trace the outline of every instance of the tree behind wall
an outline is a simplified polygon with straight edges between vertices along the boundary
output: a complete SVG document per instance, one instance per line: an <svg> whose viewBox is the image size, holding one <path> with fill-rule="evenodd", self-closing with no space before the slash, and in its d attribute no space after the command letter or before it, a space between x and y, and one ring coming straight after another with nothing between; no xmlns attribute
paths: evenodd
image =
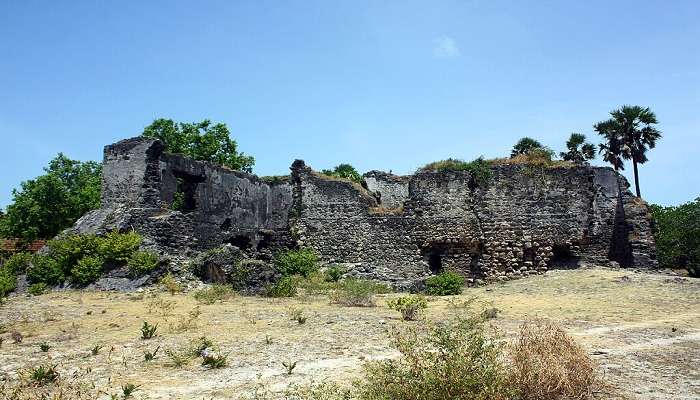
<svg viewBox="0 0 700 400"><path fill-rule="evenodd" d="M33 240L39 238L50 238L69 227L79 218L87 212L100 206L101 180L101 164L92 161L84 162L73 160L60 153L44 168L46 174L21 183L21 189L13 189L13 202L7 208L6 213L0 221L0 236L8 238L20 238L26 240Z"/></svg>
<svg viewBox="0 0 700 400"><path fill-rule="evenodd" d="M238 151L236 141L230 138L230 132L225 124L221 123L212 124L208 119L198 123L177 123L170 119L157 119L145 128L142 135L148 137L159 139L164 143L166 152L186 155L197 160L206 161L225 166L235 170L240 170L251 173L254 165L254 158Z"/></svg>

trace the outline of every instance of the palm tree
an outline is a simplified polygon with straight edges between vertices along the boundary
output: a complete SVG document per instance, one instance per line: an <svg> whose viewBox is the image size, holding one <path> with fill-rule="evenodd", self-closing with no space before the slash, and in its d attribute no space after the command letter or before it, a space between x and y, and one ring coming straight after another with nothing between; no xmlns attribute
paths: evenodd
<svg viewBox="0 0 700 400"><path fill-rule="evenodd" d="M594 145L586 141L586 136L579 133L572 133L570 137L566 142L567 152L559 152L563 160L573 162L577 164L586 164L591 160L595 158L595 149Z"/></svg>
<svg viewBox="0 0 700 400"><path fill-rule="evenodd" d="M649 160L646 155L647 150L655 147L657 141L661 136L661 132L654 127L658 122L654 113L647 107L625 105L619 109L611 112L612 119L594 124L594 129L605 138L606 142L600 145L600 151L603 155L603 159L611 163L616 170L624 169L623 160L632 159L636 192L637 197L641 197L639 185L638 164L642 164Z"/></svg>

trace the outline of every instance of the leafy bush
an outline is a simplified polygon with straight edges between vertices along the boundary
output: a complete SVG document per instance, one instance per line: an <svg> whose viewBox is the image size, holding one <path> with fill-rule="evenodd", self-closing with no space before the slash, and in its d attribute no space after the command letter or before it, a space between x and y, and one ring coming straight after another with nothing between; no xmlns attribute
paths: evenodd
<svg viewBox="0 0 700 400"><path fill-rule="evenodd" d="M490 161L486 160L482 157L480 157L470 162L467 162L462 160L449 158L449 159L433 162L426 165L419 169L419 171L432 171L436 172L459 171L469 171L478 185L486 185L492 174Z"/></svg>
<svg viewBox="0 0 700 400"><path fill-rule="evenodd" d="M71 281L83 286L91 283L97 280L100 276L102 272L103 262L102 258L95 256L85 256L79 260L76 266L71 271Z"/></svg>
<svg viewBox="0 0 700 400"><path fill-rule="evenodd" d="M37 283L35 283L29 286L28 291L31 295L37 296L41 295L47 292L48 291L48 287L45 283L41 282Z"/></svg>
<svg viewBox="0 0 700 400"><path fill-rule="evenodd" d="M166 290L172 295L174 295L177 293L182 292L183 288L177 281L171 272L169 272L164 276L162 277L159 283Z"/></svg>
<svg viewBox="0 0 700 400"><path fill-rule="evenodd" d="M50 250L48 257L52 258L57 262L65 277L69 277L71 269L77 264L79 260L86 256L99 256L98 248L100 239L94 235L69 235L64 237L55 239L48 241L47 245Z"/></svg>
<svg viewBox="0 0 700 400"><path fill-rule="evenodd" d="M362 181L362 177L358 171L350 164L339 164L332 170L325 169L321 171L322 174L328 176L332 177L348 179L354 182L359 183Z"/></svg>
<svg viewBox="0 0 700 400"><path fill-rule="evenodd" d="M457 273L449 271L446 271L426 279L425 283L426 287L425 292L430 295L441 296L461 294L465 282L464 277Z"/></svg>
<svg viewBox="0 0 700 400"><path fill-rule="evenodd" d="M135 277L144 275L154 270L158 266L159 262L159 257L156 253L149 251L135 251L130 257L127 264L131 275Z"/></svg>
<svg viewBox="0 0 700 400"><path fill-rule="evenodd" d="M33 381L38 385L45 385L56 381L60 377L54 365L40 365L30 371L30 376Z"/></svg>
<svg viewBox="0 0 700 400"><path fill-rule="evenodd" d="M15 275L25 272L27 268L30 264L33 256L29 253L22 252L14 254L7 259L2 265L2 267L7 269Z"/></svg>
<svg viewBox="0 0 700 400"><path fill-rule="evenodd" d="M402 296L391 300L386 304L389 308L400 312L404 321L411 321L416 319L420 311L427 308L427 300L422 296L419 295L415 296Z"/></svg>
<svg viewBox="0 0 700 400"><path fill-rule="evenodd" d="M347 278L340 283L338 287L331 295L331 302L346 306L369 307L375 306L374 296L379 293L385 293L389 291L385 285L379 284L373 281L353 278Z"/></svg>
<svg viewBox="0 0 700 400"><path fill-rule="evenodd" d="M651 205L652 216L654 221L653 230L656 242L657 253L660 266L667 268L685 268L692 277L700 277L700 197L693 201L678 206L664 207L656 205Z"/></svg>
<svg viewBox="0 0 700 400"><path fill-rule="evenodd" d="M27 270L27 278L30 284L41 283L45 284L48 286L53 286L63 283L65 279L64 271L58 261L51 257L37 254L33 256L31 265Z"/></svg>
<svg viewBox="0 0 700 400"><path fill-rule="evenodd" d="M8 268L7 265L3 265L0 269L0 299L6 296L10 293L15 290L16 286L16 276L11 268Z"/></svg>
<svg viewBox="0 0 700 400"><path fill-rule="evenodd" d="M393 343L401 354L400 358L369 362L365 368L365 378L359 388L358 398L369 400L389 399L400 400L442 400L446 399L465 400L507 400L515 393L508 387L506 366L502 362L502 348L496 340L488 336L482 319L475 317L459 317L443 324L412 325L409 329L393 331Z"/></svg>
<svg viewBox="0 0 700 400"><path fill-rule="evenodd" d="M269 286L266 291L266 295L269 297L292 297L296 295L298 282L299 281L298 277L292 276L284 276L275 283Z"/></svg>
<svg viewBox="0 0 700 400"><path fill-rule="evenodd" d="M519 394L519 399L528 400L587 399L592 397L593 391L599 383L596 373L596 366L583 348L579 345L559 327L541 320L523 322L518 338L511 347L510 354L513 366L510 381Z"/></svg>
<svg viewBox="0 0 700 400"><path fill-rule="evenodd" d="M532 138L528 137L523 137L515 144L512 150L511 154L511 158L522 154L526 154L536 149L543 148L543 145L538 141Z"/></svg>
<svg viewBox="0 0 700 400"><path fill-rule="evenodd" d="M325 272L326 281L331 282L339 282L345 272L343 268L338 265L335 265L335 264L328 267Z"/></svg>
<svg viewBox="0 0 700 400"><path fill-rule="evenodd" d="M125 262L129 261L131 256L137 251L143 240L142 236L134 231L132 231L125 233L120 233L116 231L111 231L103 237L99 238L98 245L98 253L106 260L121 262Z"/></svg>
<svg viewBox="0 0 700 400"><path fill-rule="evenodd" d="M284 251L277 254L274 261L277 268L280 273L285 276L298 275L306 277L311 273L318 270L318 258L314 251L310 249L305 249L303 248Z"/></svg>
<svg viewBox="0 0 700 400"><path fill-rule="evenodd" d="M235 296L236 293L233 288L229 285L221 284L215 284L208 288L199 290L194 293L194 298L199 302L206 304L212 304L217 301L221 301L229 299Z"/></svg>

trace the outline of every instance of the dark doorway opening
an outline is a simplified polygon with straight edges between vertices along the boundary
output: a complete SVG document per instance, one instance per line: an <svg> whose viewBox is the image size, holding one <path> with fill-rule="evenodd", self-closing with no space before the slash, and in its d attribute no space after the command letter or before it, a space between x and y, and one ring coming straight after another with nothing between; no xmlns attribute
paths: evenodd
<svg viewBox="0 0 700 400"><path fill-rule="evenodd" d="M550 259L548 267L552 269L572 269L578 267L579 263L579 258L573 254L569 245L555 244L552 250L553 255Z"/></svg>
<svg viewBox="0 0 700 400"><path fill-rule="evenodd" d="M252 242L250 238L248 236L244 235L237 235L229 239L228 243L239 248L239 249L244 250L250 249L252 246Z"/></svg>
<svg viewBox="0 0 700 400"><path fill-rule="evenodd" d="M428 263L430 271L434 274L438 274L442 272L443 270L441 253L434 251L428 254Z"/></svg>
<svg viewBox="0 0 700 400"><path fill-rule="evenodd" d="M198 184L204 180L204 178L183 173L174 172L176 179L176 188L171 205L172 210L184 212L190 212L196 210L197 206L197 190Z"/></svg>

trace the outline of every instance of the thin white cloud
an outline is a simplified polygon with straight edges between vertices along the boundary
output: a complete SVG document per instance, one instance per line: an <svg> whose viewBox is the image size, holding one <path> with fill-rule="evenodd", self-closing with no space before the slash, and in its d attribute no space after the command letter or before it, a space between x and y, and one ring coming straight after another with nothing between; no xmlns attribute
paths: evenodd
<svg viewBox="0 0 700 400"><path fill-rule="evenodd" d="M443 36L435 40L435 44L433 50L433 55L438 58L451 58L458 57L461 53L456 41L452 37L448 36Z"/></svg>

